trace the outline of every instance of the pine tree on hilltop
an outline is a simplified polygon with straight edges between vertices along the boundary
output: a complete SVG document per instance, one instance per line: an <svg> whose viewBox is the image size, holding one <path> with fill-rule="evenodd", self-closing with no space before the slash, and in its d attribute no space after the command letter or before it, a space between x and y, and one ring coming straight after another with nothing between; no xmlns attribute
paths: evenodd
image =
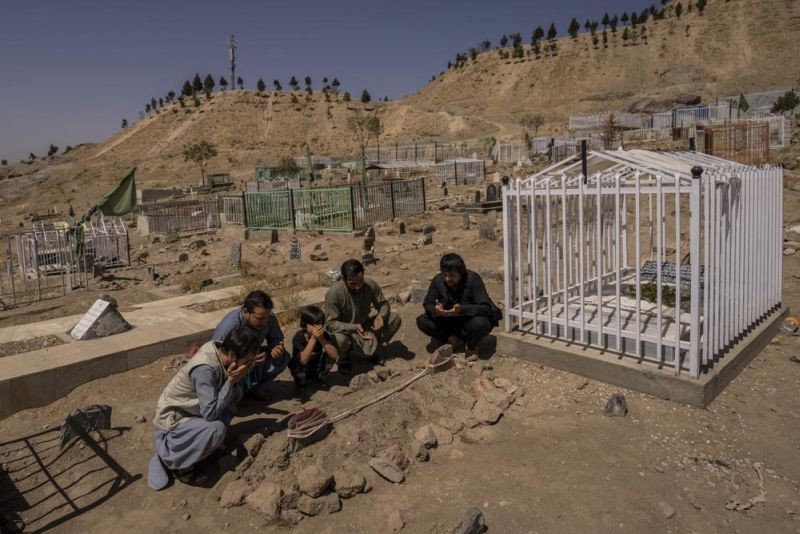
<svg viewBox="0 0 800 534"><path fill-rule="evenodd" d="M47 154L48 157L52 157L54 155L58 152L58 148L56 145L50 144Z"/></svg>
<svg viewBox="0 0 800 534"><path fill-rule="evenodd" d="M196 74L192 82L192 84L193 94L194 94L203 90L203 84L201 79L197 73Z"/></svg>
<svg viewBox="0 0 800 534"><path fill-rule="evenodd" d="M266 88L266 85L263 79L259 78L257 82L257 90L259 94L264 92Z"/></svg>
<svg viewBox="0 0 800 534"><path fill-rule="evenodd" d="M629 16L627 12L624 12L620 20L622 22L623 26L626 25L629 20Z"/></svg>
<svg viewBox="0 0 800 534"><path fill-rule="evenodd" d="M538 26L534 31L532 35L532 44L535 44L545 36L545 32L541 26Z"/></svg>
<svg viewBox="0 0 800 534"><path fill-rule="evenodd" d="M147 105L146 103L145 110L146 114L149 114L151 109L151 105L148 103Z"/></svg>
<svg viewBox="0 0 800 534"><path fill-rule="evenodd" d="M304 80L306 87L310 87L312 84L312 79L307 75Z"/></svg>
<svg viewBox="0 0 800 534"><path fill-rule="evenodd" d="M292 76L289 82L289 84L293 91L296 90L297 90L298 85L299 85L297 80L296 80L295 76Z"/></svg>
<svg viewBox="0 0 800 534"><path fill-rule="evenodd" d="M504 35L500 38L499 43L501 48L505 48L507 46L508 42L508 37L505 35Z"/></svg>
<svg viewBox="0 0 800 534"><path fill-rule="evenodd" d="M128 120L123 118L121 124L121 128L123 129L127 128L128 124Z"/></svg>
<svg viewBox="0 0 800 534"><path fill-rule="evenodd" d="M170 90L167 95L168 101L172 101L175 97L176 95L175 91Z"/></svg>
<svg viewBox="0 0 800 534"><path fill-rule="evenodd" d="M605 13L601 21L601 22L605 29L609 26L610 22L610 18L608 14L609 13Z"/></svg>
<svg viewBox="0 0 800 534"><path fill-rule="evenodd" d="M157 102L155 98L151 98L150 105L152 110L156 110L157 108Z"/></svg>
<svg viewBox="0 0 800 534"><path fill-rule="evenodd" d="M339 78L334 78L334 79L331 84L331 85L334 90L334 91L338 91L339 86L340 88L340 83L338 79Z"/></svg>
<svg viewBox="0 0 800 534"><path fill-rule="evenodd" d="M244 82L241 76L240 76L238 77L237 78L237 85L238 85L240 90L243 90L244 88Z"/></svg>
<svg viewBox="0 0 800 534"><path fill-rule="evenodd" d="M574 39L578 38L577 37L578 32L580 28L580 24L579 23L575 17L573 17L568 28L568 32L570 36Z"/></svg>
<svg viewBox="0 0 800 534"><path fill-rule="evenodd" d="M551 23L551 25L548 30L547 35L547 39L551 41L553 41L557 36L557 32L556 27L554 23Z"/></svg>
<svg viewBox="0 0 800 534"><path fill-rule="evenodd" d="M282 87L279 81L280 80L274 79L273 81L273 85L275 89L276 92L278 92L282 90Z"/></svg>
<svg viewBox="0 0 800 534"><path fill-rule="evenodd" d="M213 78L209 73L205 78L204 83L204 89L207 97L210 97L210 95L214 88L216 84Z"/></svg>
<svg viewBox="0 0 800 534"><path fill-rule="evenodd" d="M193 95L193 87L191 83L187 80L184 84L182 88L181 93L183 96L188 97Z"/></svg>
<svg viewBox="0 0 800 534"><path fill-rule="evenodd" d="M225 91L228 85L228 83L227 79L223 76L221 76L219 80L219 85L222 91Z"/></svg>
<svg viewBox="0 0 800 534"><path fill-rule="evenodd" d="M697 0L696 6L698 11L700 15L702 15L707 4L707 0Z"/></svg>
<svg viewBox="0 0 800 534"><path fill-rule="evenodd" d="M164 102L163 98L159 98L159 107L163 107L164 106Z"/></svg>
<svg viewBox="0 0 800 534"><path fill-rule="evenodd" d="M369 93L366 89L364 89L361 95L361 102L364 103L368 103L371 101L371 97Z"/></svg>
<svg viewBox="0 0 800 534"><path fill-rule="evenodd" d="M678 2L675 6L675 14L678 19L680 19L681 15L683 12L683 6L681 2Z"/></svg>

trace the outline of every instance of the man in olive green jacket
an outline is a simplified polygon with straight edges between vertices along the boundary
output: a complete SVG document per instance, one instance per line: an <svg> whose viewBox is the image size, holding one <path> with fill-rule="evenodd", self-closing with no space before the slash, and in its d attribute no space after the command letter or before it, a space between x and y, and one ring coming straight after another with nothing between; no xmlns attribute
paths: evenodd
<svg viewBox="0 0 800 534"><path fill-rule="evenodd" d="M380 361L380 357L377 353L380 346L388 343L401 327L401 318L396 314L391 312L389 303L384 297L379 285L372 279L364 277L364 266L357 260L351 259L344 262L341 268L342 279L328 290L325 299L326 330L334 336L340 355L338 366L340 372L346 373L350 371L349 356L351 351L373 361ZM375 315L371 314L374 308Z"/></svg>

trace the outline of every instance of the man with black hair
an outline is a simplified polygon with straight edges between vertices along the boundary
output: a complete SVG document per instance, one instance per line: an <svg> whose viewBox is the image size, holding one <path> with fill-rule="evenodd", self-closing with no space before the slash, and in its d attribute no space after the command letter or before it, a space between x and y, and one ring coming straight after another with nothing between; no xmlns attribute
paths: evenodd
<svg viewBox="0 0 800 534"><path fill-rule="evenodd" d="M250 395L260 400L265 400L270 396L268 391L271 381L287 367L289 358L288 354L284 348L284 337L278 319L272 314L273 302L270 296L261 290L255 290L247 295L241 307L232 311L226 315L216 328L212 336L213 341L222 342L228 333L238 328L246 327L257 333L259 346L266 343L266 347L261 347L261 352L265 356L260 364L253 367L244 381L245 390Z"/></svg>
<svg viewBox="0 0 800 534"><path fill-rule="evenodd" d="M208 481L208 475L197 468L198 463L218 450L222 445L231 421L237 411L237 405L244 393L242 381L254 365L264 358L264 354L258 354L259 341L258 334L248 327L240 327L229 332L221 342L209 341L202 346L175 375L163 391L158 401L153 423L156 454L151 459L148 472L148 483L153 490L161 490L169 484L170 474L182 482L193 485L205 485Z"/></svg>
<svg viewBox="0 0 800 534"><path fill-rule="evenodd" d="M388 343L400 328L402 319L396 314L391 312L389 303L384 297L379 285L373 280L364 276L364 266L357 260L351 259L344 262L341 267L342 279L334 284L328 291L325 298L326 330L333 335L339 350L339 372L346 373L350 371L349 355L351 351L378 363L381 357L377 354L380 345Z"/></svg>
<svg viewBox="0 0 800 534"><path fill-rule="evenodd" d="M502 314L488 295L484 283L479 274L466 268L464 261L458 254L449 253L442 256L440 263L440 271L431 282L423 304L425 313L417 317L417 326L422 332L441 343L450 343L457 351L465 349L470 353L476 351L480 341L490 333L493 327L498 326Z"/></svg>
<svg viewBox="0 0 800 534"><path fill-rule="evenodd" d="M289 362L289 369L297 387L301 387L309 381L318 380L333 369L340 357L333 336L325 331L325 314L319 307L311 305L300 309L300 328L292 338L292 356Z"/></svg>

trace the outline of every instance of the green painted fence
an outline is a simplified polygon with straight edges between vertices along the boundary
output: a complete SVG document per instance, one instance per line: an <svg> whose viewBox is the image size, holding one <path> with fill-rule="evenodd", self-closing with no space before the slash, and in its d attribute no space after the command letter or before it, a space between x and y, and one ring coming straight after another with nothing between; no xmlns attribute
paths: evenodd
<svg viewBox="0 0 800 534"><path fill-rule="evenodd" d="M283 229L341 231L350 231L362 229L380 221L390 220L400 215L411 215L425 211L425 195L424 180L418 179L343 187L296 189L244 193L245 218L247 227L253 229Z"/></svg>

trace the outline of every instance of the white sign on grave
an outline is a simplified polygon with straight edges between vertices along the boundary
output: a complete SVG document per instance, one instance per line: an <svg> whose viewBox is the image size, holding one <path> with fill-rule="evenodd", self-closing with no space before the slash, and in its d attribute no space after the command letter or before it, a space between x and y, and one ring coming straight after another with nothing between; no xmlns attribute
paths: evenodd
<svg viewBox="0 0 800 534"><path fill-rule="evenodd" d="M89 329L99 318L103 314L110 304L108 301L98 299L70 332L71 337L76 340L81 340L86 334Z"/></svg>

